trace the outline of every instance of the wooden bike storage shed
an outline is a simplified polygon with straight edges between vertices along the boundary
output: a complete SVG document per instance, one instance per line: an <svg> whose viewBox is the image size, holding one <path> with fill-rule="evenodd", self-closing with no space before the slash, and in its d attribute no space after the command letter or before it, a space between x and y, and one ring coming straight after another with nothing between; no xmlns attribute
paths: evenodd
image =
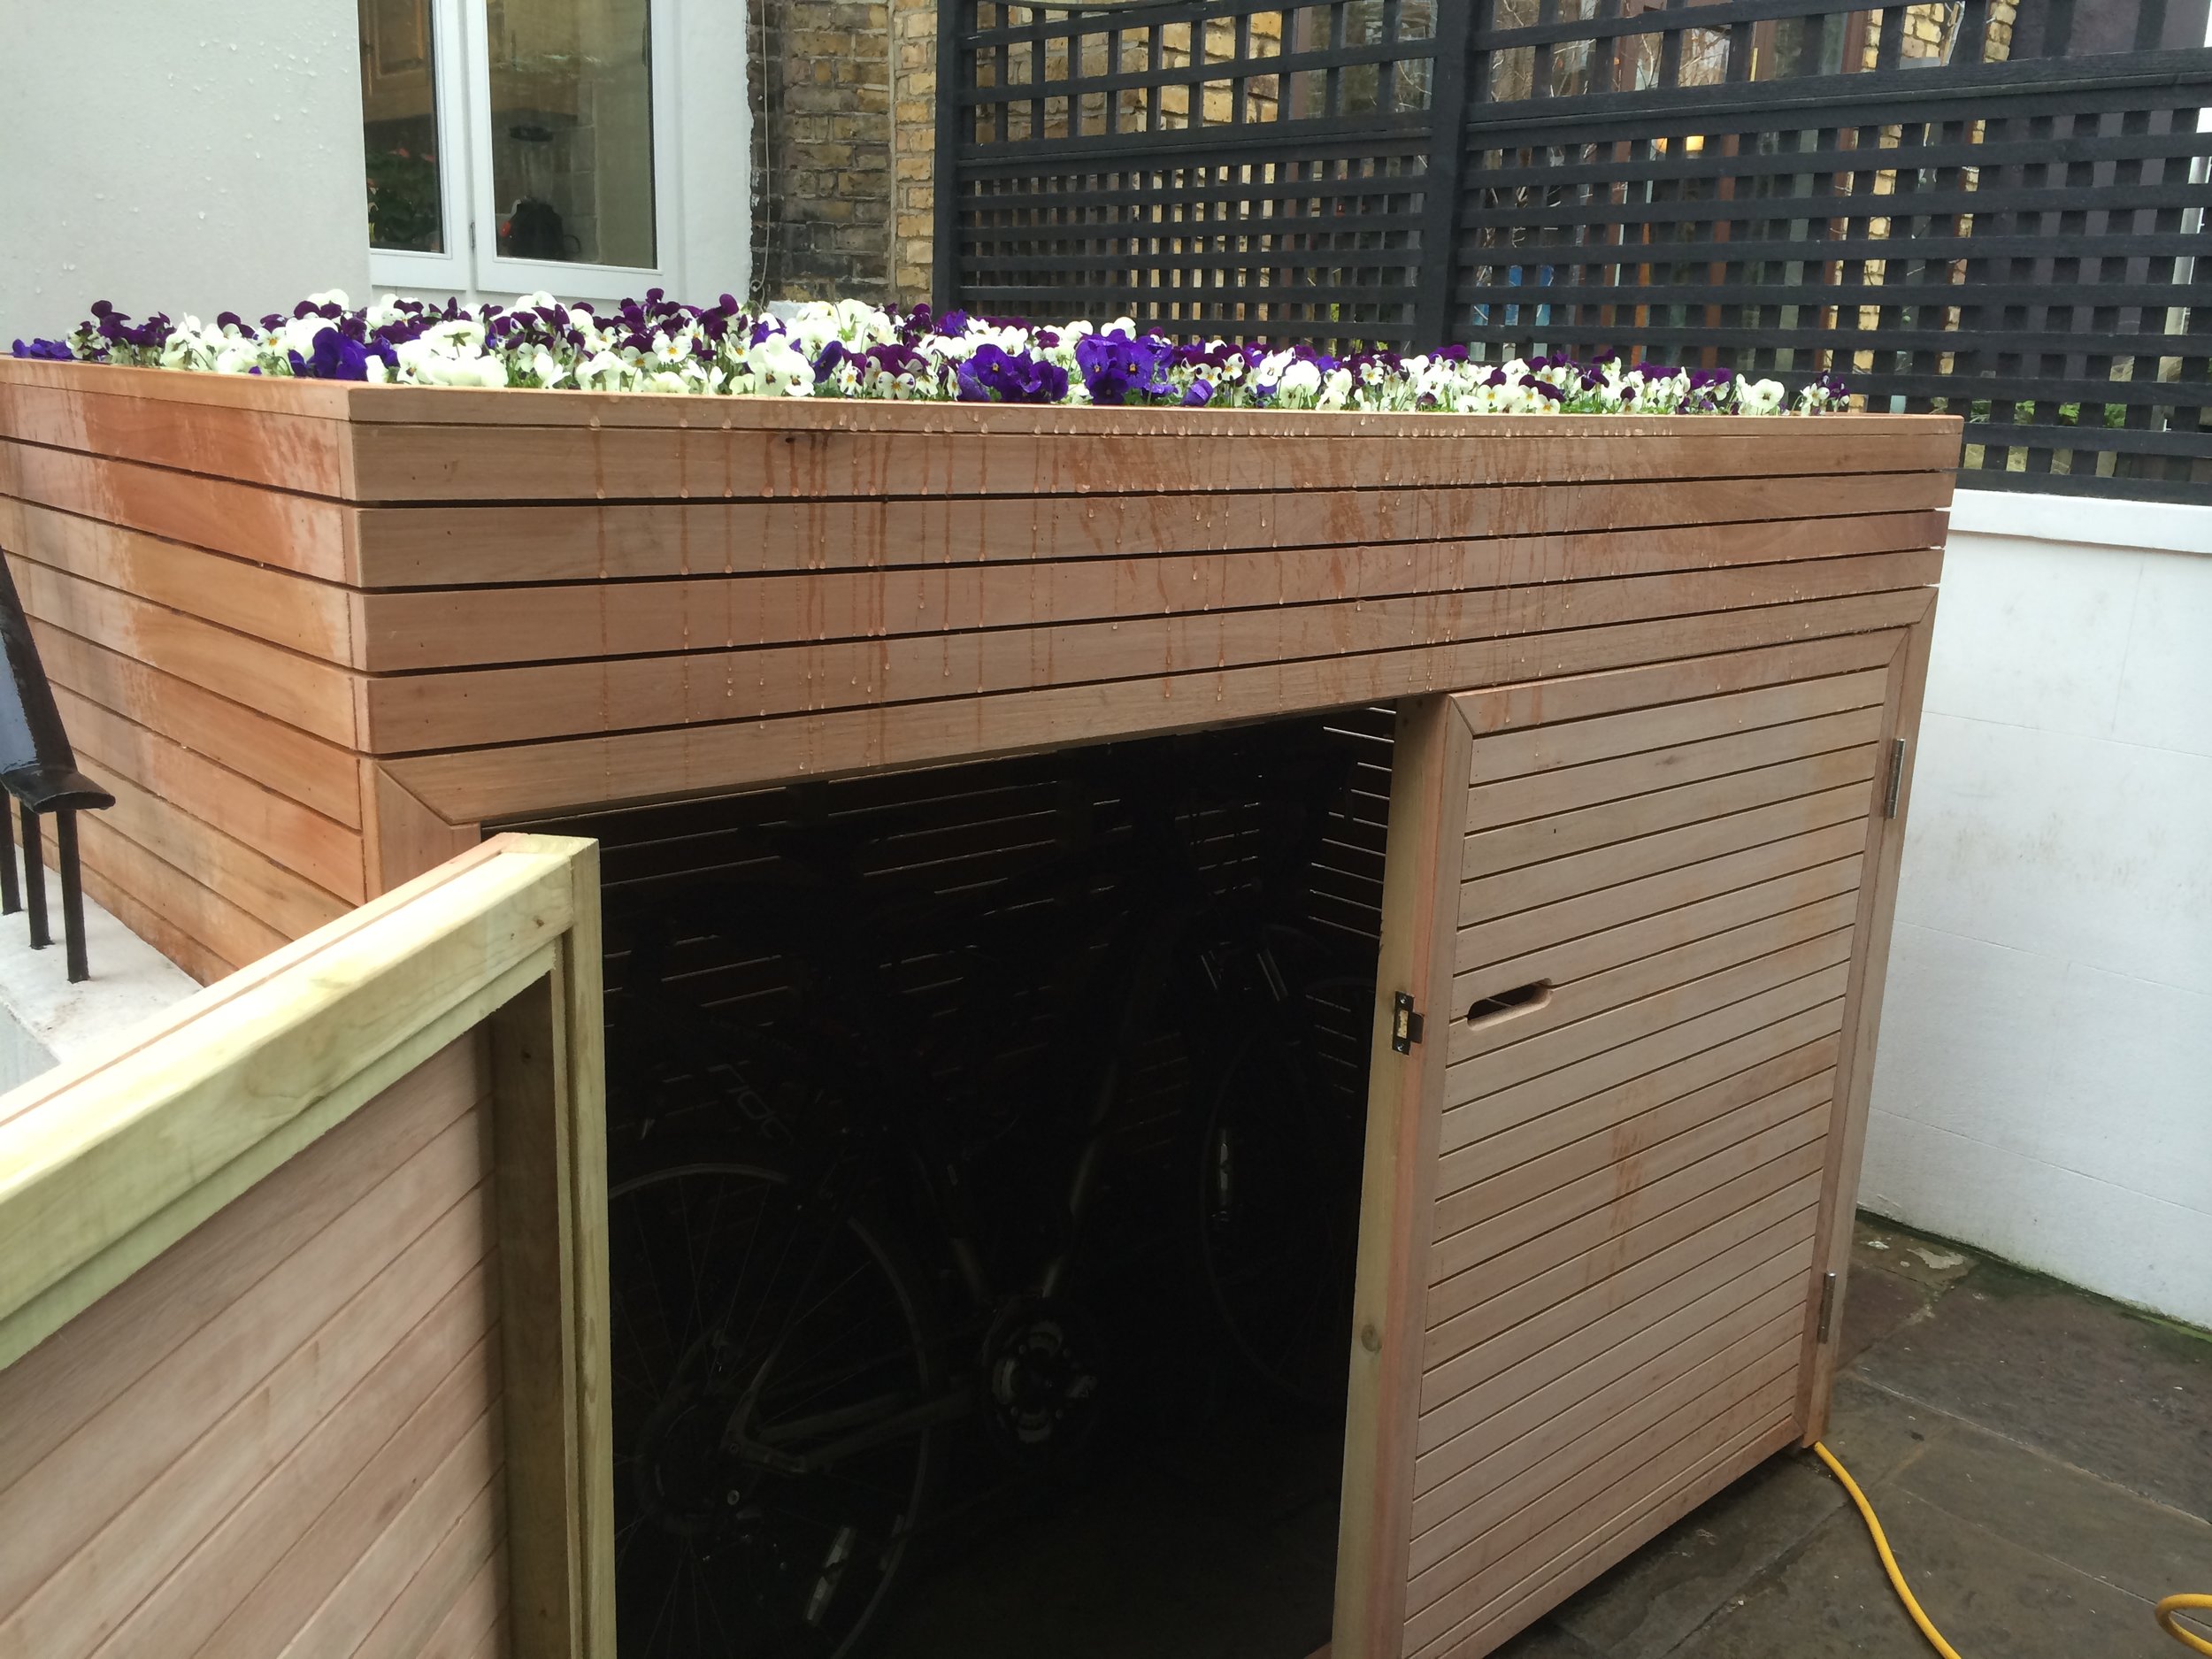
<svg viewBox="0 0 2212 1659"><path fill-rule="evenodd" d="M242 967L515 821L1380 703L1397 710L1334 1632L1334 1659L1481 1655L1768 1455L1822 1429L1957 424L1944 418L1479 418L847 403L354 387L0 362L0 534L84 767L119 798L83 838L88 890L204 980ZM589 1651L582 1626L515 1638L516 1653Z"/></svg>

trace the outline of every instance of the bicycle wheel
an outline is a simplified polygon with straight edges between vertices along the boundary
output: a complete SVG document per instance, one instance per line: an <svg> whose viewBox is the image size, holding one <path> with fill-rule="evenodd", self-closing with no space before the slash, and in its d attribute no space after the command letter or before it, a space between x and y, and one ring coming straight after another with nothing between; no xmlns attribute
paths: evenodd
<svg viewBox="0 0 2212 1659"><path fill-rule="evenodd" d="M926 1498L938 1453L936 1428L899 1423L940 1394L934 1333L922 1283L880 1226L840 1208L767 1162L705 1148L662 1155L654 1166L611 1186L610 1223L618 1623L623 1659L840 1659L855 1652L879 1621Z"/></svg>
<svg viewBox="0 0 2212 1659"><path fill-rule="evenodd" d="M1202 1141L1201 1256L1211 1298L1232 1346L1260 1379L1291 1402L1321 1410L1340 1407L1347 1384L1363 1141L1365 1074L1363 1024L1372 1009L1372 980L1317 980L1293 998L1286 1019L1254 1032L1227 1059L1213 1094Z"/></svg>

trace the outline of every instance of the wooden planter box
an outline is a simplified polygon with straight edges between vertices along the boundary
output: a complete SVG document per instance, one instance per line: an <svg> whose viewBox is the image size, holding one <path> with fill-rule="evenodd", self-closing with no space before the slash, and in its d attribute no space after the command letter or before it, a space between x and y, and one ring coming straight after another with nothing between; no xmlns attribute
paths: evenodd
<svg viewBox="0 0 2212 1659"><path fill-rule="evenodd" d="M1822 1426L1835 1291L1846 1255L1905 797L1958 430L1951 419L1486 419L668 399L273 382L0 362L0 534L83 764L119 801L83 827L88 887L203 979L247 964L514 819L1383 702L1400 710L1383 916L1384 1004L1403 991L1426 1024L1409 1054L1379 1045L1371 1103L1336 1655L1480 1654L1761 1458ZM1470 1020L1484 998L1533 986L1515 1010Z"/></svg>

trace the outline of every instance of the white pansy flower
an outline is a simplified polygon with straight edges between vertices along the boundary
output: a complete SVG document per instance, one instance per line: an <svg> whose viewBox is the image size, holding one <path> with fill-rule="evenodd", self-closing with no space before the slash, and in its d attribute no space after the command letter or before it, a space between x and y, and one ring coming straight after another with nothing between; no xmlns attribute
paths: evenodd
<svg viewBox="0 0 2212 1659"><path fill-rule="evenodd" d="M945 401L960 394L958 369L984 348L1051 365L1067 375L1066 404L1092 402L1076 348L1092 335L1155 341L1132 317L1037 326L965 315L958 334L852 298L797 306L787 319L650 301L606 317L536 291L505 307L434 303L384 293L357 312L342 289L311 296L300 316L210 325L192 315L142 344L117 340L105 318L58 344L70 356L185 371L292 376L296 360L314 373L316 340L335 326L353 342L337 354L337 366L373 381L492 388L511 384L618 391ZM1212 406L1248 409L1279 400L1289 408L1546 414L1576 411L1820 413L1848 404L1839 383L1825 379L1793 396L1778 380L1739 379L1694 391L1688 372L1635 369L1616 356L1596 365L1471 361L1464 354L1361 352L1325 369L1310 348L1230 346L1215 338L1203 347L1203 360L1164 368L1164 396L1179 399L1203 380ZM861 355L877 346L902 348L889 365ZM817 365L834 345L843 350L818 377Z"/></svg>
<svg viewBox="0 0 2212 1659"><path fill-rule="evenodd" d="M1322 373L1319 368L1310 361L1300 360L1290 363L1282 369L1278 383L1280 394L1286 396L1307 397L1317 394L1322 387Z"/></svg>
<svg viewBox="0 0 2212 1659"><path fill-rule="evenodd" d="M764 391L799 396L813 389L813 370L810 361L786 336L773 334L755 345L746 355L747 366Z"/></svg>
<svg viewBox="0 0 2212 1659"><path fill-rule="evenodd" d="M1737 403L1740 411L1747 414L1763 415L1779 412L1786 400L1786 388L1779 382L1770 379L1755 381L1738 381L1737 386Z"/></svg>

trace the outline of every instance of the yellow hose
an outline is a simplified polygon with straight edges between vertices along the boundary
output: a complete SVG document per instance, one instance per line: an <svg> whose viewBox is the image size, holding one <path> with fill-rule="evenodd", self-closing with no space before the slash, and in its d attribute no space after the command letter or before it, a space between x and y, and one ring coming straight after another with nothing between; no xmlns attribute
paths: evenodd
<svg viewBox="0 0 2212 1659"><path fill-rule="evenodd" d="M1889 1580L1916 1625L1934 1648L1947 1659L1962 1658L1931 1622L1909 1587L1872 1507L1854 1479L1824 1443L1815 1442L1813 1451L1840 1482L1857 1508L1870 1532Z"/></svg>
<svg viewBox="0 0 2212 1659"><path fill-rule="evenodd" d="M2212 1594L2179 1594L2165 1597L2156 1606L2155 1616L2161 1627L2179 1642L2200 1654L2212 1655L2212 1642L2181 1626L2175 1617L2177 1612L2184 1609L2202 1611L2212 1610Z"/></svg>
<svg viewBox="0 0 2212 1659"><path fill-rule="evenodd" d="M1932 1623L1909 1587L1870 1503L1851 1475L1824 1443L1816 1442L1811 1448L1845 1488L1863 1519L1890 1582L1914 1623L1935 1650L1946 1659L1962 1658ZM2183 1594L2168 1596L2156 1604L2155 1616L2161 1629L2199 1654L2212 1655L2212 1642L2179 1625L2175 1616L2180 1609L2212 1610L2212 1594Z"/></svg>

